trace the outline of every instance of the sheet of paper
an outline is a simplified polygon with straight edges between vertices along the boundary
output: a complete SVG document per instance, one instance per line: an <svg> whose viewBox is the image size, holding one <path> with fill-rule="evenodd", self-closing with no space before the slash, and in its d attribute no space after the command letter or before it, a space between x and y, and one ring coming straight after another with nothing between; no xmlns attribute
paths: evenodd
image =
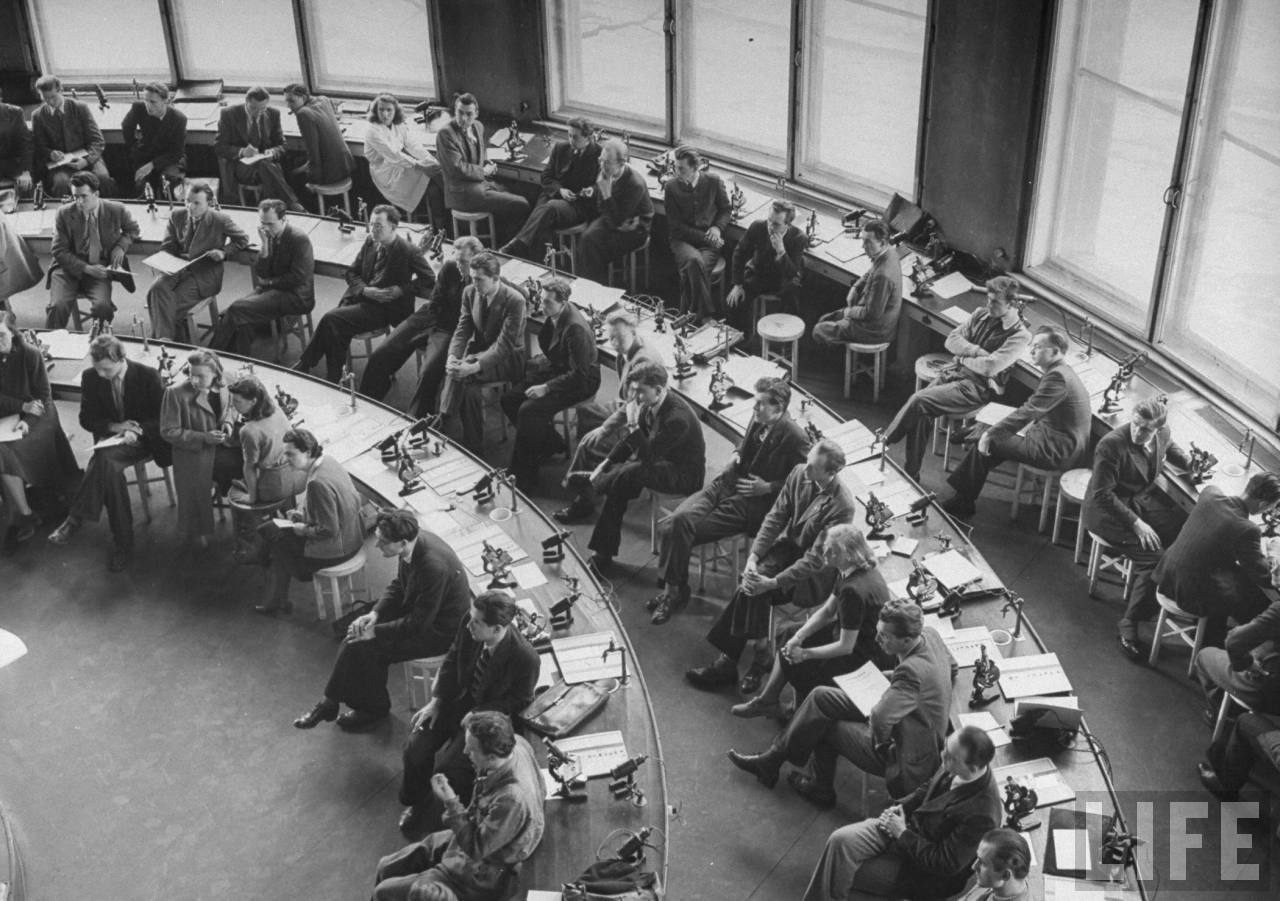
<svg viewBox="0 0 1280 901"><path fill-rule="evenodd" d="M938 315L943 318L957 325L967 322L970 318L971 314L963 308L959 306L951 306L941 311Z"/></svg>
<svg viewBox="0 0 1280 901"><path fill-rule="evenodd" d="M547 580L538 563L532 561L511 568L511 573L521 588L527 590L547 584Z"/></svg>
<svg viewBox="0 0 1280 901"><path fill-rule="evenodd" d="M522 284L525 280L530 278L539 282L549 277L551 273L546 268L518 258L511 258L502 263L501 268L502 277L517 284Z"/></svg>
<svg viewBox="0 0 1280 901"><path fill-rule="evenodd" d="M962 713L957 716L961 727L972 725L986 732L996 747L1001 747L1011 744L1011 739L1004 728L990 712L984 711L975 713Z"/></svg>
<svg viewBox="0 0 1280 901"><path fill-rule="evenodd" d="M999 682L1001 690L1007 700L1034 695L1050 695L1055 693L1072 691L1072 686L1055 653L1006 658L1000 663L1001 673Z"/></svg>
<svg viewBox="0 0 1280 901"><path fill-rule="evenodd" d="M577 761L581 769L582 774L588 778L607 776L614 767L626 762L629 758L622 733L618 731L609 731L574 736L557 740L556 745L569 756Z"/></svg>
<svg viewBox="0 0 1280 901"><path fill-rule="evenodd" d="M975 420L979 423L989 426L994 426L1017 409L1013 406L992 402L979 409L975 415Z"/></svg>
<svg viewBox="0 0 1280 901"><path fill-rule="evenodd" d="M923 622L925 626L933 628L944 639L955 632L955 627L952 618L943 618L934 613L925 613L923 617Z"/></svg>
<svg viewBox="0 0 1280 901"><path fill-rule="evenodd" d="M1003 660L989 630L985 625L964 628L956 628L950 635L944 636L944 641L952 657L960 668L973 667L981 654L981 648L986 647L988 658L1000 664Z"/></svg>
<svg viewBox="0 0 1280 901"><path fill-rule="evenodd" d="M958 550L953 549L925 557L922 563L943 586L952 589L958 589L981 580L983 574Z"/></svg>
<svg viewBox="0 0 1280 901"><path fill-rule="evenodd" d="M1054 846L1058 868L1071 871L1088 871L1091 867L1091 855L1089 845L1089 836L1087 830L1063 829L1053 829L1051 835Z"/></svg>
<svg viewBox="0 0 1280 901"><path fill-rule="evenodd" d="M538 679L535 686L535 690L550 688L560 677L560 671L555 661L554 655L549 651L539 653L540 666Z"/></svg>
<svg viewBox="0 0 1280 901"><path fill-rule="evenodd" d="M123 435L118 434L98 441L93 446L94 450L107 448L122 445L126 442Z"/></svg>
<svg viewBox="0 0 1280 901"><path fill-rule="evenodd" d="M610 631L591 633L552 640L552 648L565 683L572 684L606 678L621 678L622 663L620 653L604 654L609 645L618 645L616 634Z"/></svg>
<svg viewBox="0 0 1280 901"><path fill-rule="evenodd" d="M854 703L863 714L868 716L889 687L889 681L873 662L868 662L854 672L836 676L834 681Z"/></svg>
<svg viewBox="0 0 1280 901"><path fill-rule="evenodd" d="M943 299L951 299L967 292L977 290L977 287L959 272L953 272L939 278L933 282L929 289L936 296Z"/></svg>
<svg viewBox="0 0 1280 901"><path fill-rule="evenodd" d="M143 260L144 264L160 272L171 275L179 272L189 265L188 261L166 251L161 250L149 256Z"/></svg>
<svg viewBox="0 0 1280 901"><path fill-rule="evenodd" d="M25 436L17 430L17 426L21 419L19 414L14 414L0 418L0 442L6 442L17 441Z"/></svg>
<svg viewBox="0 0 1280 901"><path fill-rule="evenodd" d="M562 901L563 897L562 892L554 891L534 890L530 890L526 896L527 901Z"/></svg>
<svg viewBox="0 0 1280 901"><path fill-rule="evenodd" d="M891 549L894 554L903 557L910 558L914 553L919 544L919 539L902 536L898 536L891 544Z"/></svg>
<svg viewBox="0 0 1280 901"><path fill-rule="evenodd" d="M294 524L293 520L280 518L272 518L271 521L273 525L282 530L291 530Z"/></svg>
<svg viewBox="0 0 1280 901"><path fill-rule="evenodd" d="M81 360L88 355L90 339L87 334L69 332L65 329L59 329L40 333L40 340L49 350L51 356L55 359L64 359Z"/></svg>
<svg viewBox="0 0 1280 901"><path fill-rule="evenodd" d="M0 668L4 667L25 655L28 650L24 642L16 635L0 628Z"/></svg>

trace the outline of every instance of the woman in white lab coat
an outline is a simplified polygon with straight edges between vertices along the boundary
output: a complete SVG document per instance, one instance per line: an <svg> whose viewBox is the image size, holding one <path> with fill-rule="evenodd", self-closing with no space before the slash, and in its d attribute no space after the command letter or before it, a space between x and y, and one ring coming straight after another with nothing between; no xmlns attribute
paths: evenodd
<svg viewBox="0 0 1280 901"><path fill-rule="evenodd" d="M382 93L371 102L368 118L369 124L365 139L365 152L374 184L387 200L407 213L411 214L423 203L430 177L440 171L439 165L428 152L420 137L420 130L407 122L397 98L390 94Z"/></svg>

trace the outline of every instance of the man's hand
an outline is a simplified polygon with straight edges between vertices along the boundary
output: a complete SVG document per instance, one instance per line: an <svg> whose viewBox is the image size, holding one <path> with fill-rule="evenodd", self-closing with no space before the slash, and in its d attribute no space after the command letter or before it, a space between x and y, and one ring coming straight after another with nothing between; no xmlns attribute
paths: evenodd
<svg viewBox="0 0 1280 901"><path fill-rule="evenodd" d="M1160 538L1154 529L1140 518L1133 523L1133 528L1138 538L1140 545L1144 550L1155 551L1160 550L1162 546Z"/></svg>
<svg viewBox="0 0 1280 901"><path fill-rule="evenodd" d="M540 385L535 385L528 388L525 393L525 397L532 399L538 399L546 396L550 392L546 384L542 384Z"/></svg>
<svg viewBox="0 0 1280 901"><path fill-rule="evenodd" d="M43 415L45 408L43 402L38 399L33 399L22 404L21 410L25 414L38 417Z"/></svg>
<svg viewBox="0 0 1280 901"><path fill-rule="evenodd" d="M739 478L736 483L736 493L740 495L751 497L759 497L767 495L771 489L771 484L757 476L748 476L743 478Z"/></svg>
<svg viewBox="0 0 1280 901"><path fill-rule="evenodd" d="M991 452L990 449L991 438L990 429L983 432L977 441L977 449L979 453L985 456L989 456Z"/></svg>
<svg viewBox="0 0 1280 901"><path fill-rule="evenodd" d="M147 178L155 168L152 162L145 163L136 170L134 180L136 182L140 182Z"/></svg>
<svg viewBox="0 0 1280 901"><path fill-rule="evenodd" d="M456 378L463 379L472 377L479 374L481 368L478 362L469 360L467 361L459 362L453 373Z"/></svg>
<svg viewBox="0 0 1280 901"><path fill-rule="evenodd" d="M122 435L122 440L125 445L136 445L139 440L139 433L132 431L125 431Z"/></svg>
<svg viewBox="0 0 1280 901"><path fill-rule="evenodd" d="M356 642L370 640L374 635L374 627L377 621L377 615L375 611L371 611L354 619L348 629L346 636L347 642Z"/></svg>
<svg viewBox="0 0 1280 901"><path fill-rule="evenodd" d="M55 149L50 151L50 161L56 163L61 161L67 155L63 152Z"/></svg>
<svg viewBox="0 0 1280 901"><path fill-rule="evenodd" d="M731 308L735 308L741 303L745 296L745 289L740 285L734 285L725 299L726 305Z"/></svg>
<svg viewBox="0 0 1280 901"><path fill-rule="evenodd" d="M79 156L71 159L70 166L73 170L79 171L88 168L88 163L84 157Z"/></svg>
<svg viewBox="0 0 1280 901"><path fill-rule="evenodd" d="M29 433L30 427L28 423L23 420L19 420L14 427L14 429L20 436L25 436Z"/></svg>
<svg viewBox="0 0 1280 901"><path fill-rule="evenodd" d="M84 274L88 275L93 278L101 280L109 278L109 273L107 267L97 264L88 264L84 270Z"/></svg>
<svg viewBox="0 0 1280 901"><path fill-rule="evenodd" d="M32 176L29 171L24 171L19 173L16 179L16 186L21 194L26 194L31 192L34 184Z"/></svg>
<svg viewBox="0 0 1280 901"><path fill-rule="evenodd" d="M364 298L378 302L388 302L392 299L390 289L369 286L362 289L361 293Z"/></svg>
<svg viewBox="0 0 1280 901"><path fill-rule="evenodd" d="M483 172L485 176L492 176L496 170L497 164L491 160L483 165Z"/></svg>
<svg viewBox="0 0 1280 901"><path fill-rule="evenodd" d="M899 805L893 805L882 812L877 825L879 829L891 838L896 839L906 830L906 824L902 809Z"/></svg>
<svg viewBox="0 0 1280 901"><path fill-rule="evenodd" d="M113 248L110 255L111 267L120 268L125 257L125 252L122 248L118 247Z"/></svg>
<svg viewBox="0 0 1280 901"><path fill-rule="evenodd" d="M239 158L244 159L253 156L258 155L259 151L257 148L252 145L247 145L241 149L239 153Z"/></svg>
<svg viewBox="0 0 1280 901"><path fill-rule="evenodd" d="M640 228L640 219L637 215L626 219L617 226L619 231L629 232L634 231Z"/></svg>
<svg viewBox="0 0 1280 901"><path fill-rule="evenodd" d="M446 372L451 375L456 374L457 370L461 364L462 360L451 356L446 360Z"/></svg>
<svg viewBox="0 0 1280 901"><path fill-rule="evenodd" d="M306 537L306 532L309 527L305 522L294 522L291 527L293 534L302 537Z"/></svg>
<svg viewBox="0 0 1280 901"><path fill-rule="evenodd" d="M458 801L458 797L450 785L447 777L442 773L437 773L431 777L431 786L436 797L440 800L442 804L448 805Z"/></svg>
<svg viewBox="0 0 1280 901"><path fill-rule="evenodd" d="M559 191L559 195L561 199L571 202L577 199L578 195L574 192L566 188L561 188Z"/></svg>
<svg viewBox="0 0 1280 901"><path fill-rule="evenodd" d="M214 249L207 252L207 258L217 262L222 262L226 257L225 251L221 249Z"/></svg>
<svg viewBox="0 0 1280 901"><path fill-rule="evenodd" d="M750 596L757 596L778 590L778 584L776 578L760 576L758 572L754 572L750 574L750 578L744 577L744 581L743 590Z"/></svg>
<svg viewBox="0 0 1280 901"><path fill-rule="evenodd" d="M719 228L715 226L711 226L705 233L704 237L711 247L716 248L723 246L723 241Z"/></svg>
<svg viewBox="0 0 1280 901"><path fill-rule="evenodd" d="M771 230L768 234L771 245L774 248L776 255L779 259L785 255L786 251L783 239L783 234L780 232L775 232Z"/></svg>

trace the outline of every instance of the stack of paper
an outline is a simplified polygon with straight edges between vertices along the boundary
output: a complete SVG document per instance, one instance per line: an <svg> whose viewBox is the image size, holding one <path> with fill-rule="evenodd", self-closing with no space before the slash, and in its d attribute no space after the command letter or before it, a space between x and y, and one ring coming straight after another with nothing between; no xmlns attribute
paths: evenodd
<svg viewBox="0 0 1280 901"><path fill-rule="evenodd" d="M1001 662L1000 688L1007 700L1035 695L1046 695L1072 691L1072 686L1055 653L1007 658Z"/></svg>
<svg viewBox="0 0 1280 901"><path fill-rule="evenodd" d="M951 299L967 292L979 289L959 272L952 272L935 280L929 287L930 292L941 299Z"/></svg>
<svg viewBox="0 0 1280 901"><path fill-rule="evenodd" d="M1034 760L993 768L992 773L995 782L1002 789L1007 779L1012 778L1015 783L1025 785L1037 793L1037 807L1043 807L1071 800L1076 797L1075 791L1065 781L1054 762L1048 758L1039 758Z"/></svg>
<svg viewBox="0 0 1280 901"><path fill-rule="evenodd" d="M836 676L834 680L837 686L842 689L863 715L868 716L889 687L889 681L873 662L869 662L853 672Z"/></svg>
<svg viewBox="0 0 1280 901"><path fill-rule="evenodd" d="M555 742L558 748L576 761L582 774L588 778L607 776L616 767L630 760L621 731L609 731L559 739Z"/></svg>
<svg viewBox="0 0 1280 901"><path fill-rule="evenodd" d="M974 713L959 713L958 718L960 727L975 726L987 733L996 747L1008 746L1012 741L1004 727L1000 724L990 712L983 711Z"/></svg>
<svg viewBox="0 0 1280 901"><path fill-rule="evenodd" d="M76 333L71 333L64 329L58 329L40 333L40 340L47 347L52 358L57 359L83 360L88 354L90 339L88 334Z"/></svg>
<svg viewBox="0 0 1280 901"><path fill-rule="evenodd" d="M988 658L1003 665L1003 660L987 626L976 626L956 629L950 634L943 637L949 653L961 668L974 666L981 654L981 648L986 647Z"/></svg>
<svg viewBox="0 0 1280 901"><path fill-rule="evenodd" d="M551 644L564 681L569 684L611 678L622 678L622 653L606 652L609 647L622 647L613 631L605 631L554 639Z"/></svg>
<svg viewBox="0 0 1280 901"><path fill-rule="evenodd" d="M982 573L958 550L953 549L925 557L923 561L924 565L942 586L951 589L960 589L982 579Z"/></svg>

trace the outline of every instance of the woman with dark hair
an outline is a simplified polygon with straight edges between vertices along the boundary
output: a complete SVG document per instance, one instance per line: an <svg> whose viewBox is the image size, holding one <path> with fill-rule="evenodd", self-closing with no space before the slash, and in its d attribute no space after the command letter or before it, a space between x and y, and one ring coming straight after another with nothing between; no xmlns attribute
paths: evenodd
<svg viewBox="0 0 1280 901"><path fill-rule="evenodd" d="M240 503L263 504L286 499L299 493L305 485L304 475L289 465L284 454L284 435L292 428L287 418L275 405L261 381L253 375L244 375L236 378L228 387L231 404L240 417L239 440L243 462L242 481L234 482L229 496Z"/></svg>
<svg viewBox="0 0 1280 901"><path fill-rule="evenodd" d="M288 596L291 577L308 582L315 572L350 559L363 548L364 534L360 517L361 500L348 474L337 460L323 455L323 448L311 432L294 428L283 435L284 455L289 465L305 476L305 495L299 507L288 514L290 528L276 530L269 540L272 572L271 594L267 602L253 607L257 613L272 616L293 611Z"/></svg>
<svg viewBox="0 0 1280 901"><path fill-rule="evenodd" d="M26 343L17 329L14 313L0 310L0 489L17 541L26 541L32 537L41 520L28 503L27 487L59 487L77 473L78 467L58 417L43 359L39 351ZM19 437L9 440L16 433Z"/></svg>
<svg viewBox="0 0 1280 901"><path fill-rule="evenodd" d="M424 202L429 179L440 171L440 167L429 154L415 130L405 121L402 109L396 97L388 93L378 94L370 104L365 141L365 154L374 184L389 202L410 215Z"/></svg>

